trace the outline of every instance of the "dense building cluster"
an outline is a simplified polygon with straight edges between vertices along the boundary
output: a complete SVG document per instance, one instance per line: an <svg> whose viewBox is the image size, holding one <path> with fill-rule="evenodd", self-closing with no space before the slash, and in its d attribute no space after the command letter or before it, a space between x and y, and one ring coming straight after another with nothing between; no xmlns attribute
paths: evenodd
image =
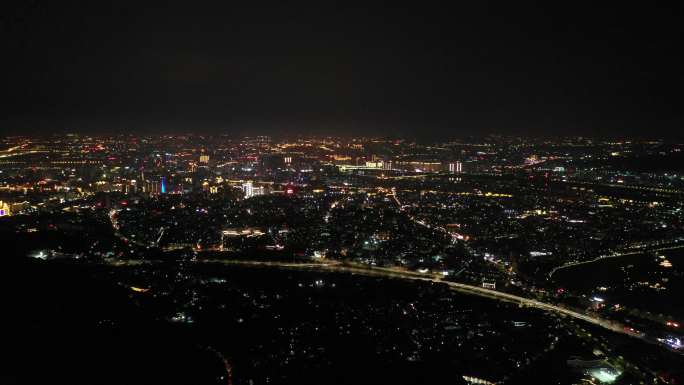
<svg viewBox="0 0 684 385"><path fill-rule="evenodd" d="M676 292L684 286L681 249L684 245L684 170L677 168L683 158L682 145L655 141L598 141L585 138L531 139L497 136L439 143L419 143L400 139L309 137L278 139L262 136L239 138L224 136L134 136L96 137L73 135L59 138L6 137L0 155L0 230L12 238L15 255L41 260L82 261L111 269L107 279L134 291L131 297L159 318L207 333L215 331L221 319L235 335L247 330L254 340L239 342L245 356L235 359L244 383L293 379L300 368L323 371L338 360L331 348L341 338L369 338L368 346L387 366L409 361L414 365L459 354L458 369L470 381L511 381L539 363L550 350L587 357L594 353L574 347L565 332L568 320L483 305L467 307L436 282L464 284L494 296L503 292L591 317L678 355L682 352L681 312ZM668 378L677 372L643 372L640 358L604 356L610 348L602 347L599 361L580 371L590 378ZM249 265L362 272L429 281L410 293L389 279L359 280L327 275L289 276L281 283L272 270L247 269ZM237 264L249 271L244 277L212 275L209 268ZM210 345L219 352L234 354L228 341ZM607 271L596 279L583 279L587 268ZM496 370L477 366L485 358L498 362ZM574 337L592 334L576 324ZM275 328L266 330L265 318L276 318ZM606 340L592 340L584 345L606 345ZM534 324L536 335L524 330ZM385 293L373 301L370 293ZM274 348L259 357L266 345ZM332 296L346 305L338 307Z"/></svg>

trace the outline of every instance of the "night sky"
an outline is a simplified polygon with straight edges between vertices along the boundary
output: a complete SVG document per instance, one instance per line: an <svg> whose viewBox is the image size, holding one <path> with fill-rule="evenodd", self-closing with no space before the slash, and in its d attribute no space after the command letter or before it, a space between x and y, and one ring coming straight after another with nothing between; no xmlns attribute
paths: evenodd
<svg viewBox="0 0 684 385"><path fill-rule="evenodd" d="M356 6L351 2L283 3L275 8L258 1L223 1L210 6L194 1L173 2L17 1L0 11L2 42L2 104L0 108L0 133L100 132L166 132L406 135L439 139L486 133L553 135L609 135L678 136L682 126L682 2L601 2L548 1L524 5L517 1L490 3L482 1L449 2L447 6L413 0L407 7Z"/></svg>

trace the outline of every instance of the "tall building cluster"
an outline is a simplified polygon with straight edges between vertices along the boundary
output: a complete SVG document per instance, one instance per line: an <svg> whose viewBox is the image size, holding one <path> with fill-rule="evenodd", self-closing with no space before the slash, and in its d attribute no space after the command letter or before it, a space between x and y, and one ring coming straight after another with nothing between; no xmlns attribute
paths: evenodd
<svg viewBox="0 0 684 385"><path fill-rule="evenodd" d="M247 199L257 196L264 195L264 187L260 186L259 187L255 187L252 182L246 182L242 184L242 189L244 194L244 198Z"/></svg>

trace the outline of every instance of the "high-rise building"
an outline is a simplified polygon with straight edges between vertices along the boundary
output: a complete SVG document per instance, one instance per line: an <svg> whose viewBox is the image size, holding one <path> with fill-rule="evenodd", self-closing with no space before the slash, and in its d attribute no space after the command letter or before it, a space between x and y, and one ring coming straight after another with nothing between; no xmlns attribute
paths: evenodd
<svg viewBox="0 0 684 385"><path fill-rule="evenodd" d="M166 193L166 182L165 177L161 177L160 188L161 195Z"/></svg>
<svg viewBox="0 0 684 385"><path fill-rule="evenodd" d="M151 195L155 195L159 194L159 190L160 184L153 181L147 181L143 184L142 191L144 192Z"/></svg>
<svg viewBox="0 0 684 385"><path fill-rule="evenodd" d="M252 182L247 182L242 184L242 188L244 193L245 200L246 199L257 196L264 195L265 193L265 189L263 186L257 187L254 186Z"/></svg>
<svg viewBox="0 0 684 385"><path fill-rule="evenodd" d="M454 162L450 162L448 165L448 169L450 173L454 174L458 174L462 173L462 162L458 161Z"/></svg>
<svg viewBox="0 0 684 385"><path fill-rule="evenodd" d="M256 142L259 143L260 147L268 147L269 143L270 145L271 140L270 136L257 136L256 138Z"/></svg>
<svg viewBox="0 0 684 385"><path fill-rule="evenodd" d="M210 159L209 155L201 155L200 158L200 163L204 164L208 164Z"/></svg>
<svg viewBox="0 0 684 385"><path fill-rule="evenodd" d="M366 161L365 163L365 167L370 168L374 168L383 169L384 165L383 167L384 164L382 160L373 160L371 161Z"/></svg>
<svg viewBox="0 0 684 385"><path fill-rule="evenodd" d="M123 183L122 190L125 194L137 193L138 189L138 184L136 180L128 180Z"/></svg>
<svg viewBox="0 0 684 385"><path fill-rule="evenodd" d="M261 186L253 189L253 196L265 195L265 188L262 186Z"/></svg>
<svg viewBox="0 0 684 385"><path fill-rule="evenodd" d="M244 194L245 199L252 198L250 197L254 196L254 190L252 182L247 182L242 184L242 187Z"/></svg>
<svg viewBox="0 0 684 385"><path fill-rule="evenodd" d="M8 216L11 215L11 211L10 207L6 202L0 201L0 217Z"/></svg>

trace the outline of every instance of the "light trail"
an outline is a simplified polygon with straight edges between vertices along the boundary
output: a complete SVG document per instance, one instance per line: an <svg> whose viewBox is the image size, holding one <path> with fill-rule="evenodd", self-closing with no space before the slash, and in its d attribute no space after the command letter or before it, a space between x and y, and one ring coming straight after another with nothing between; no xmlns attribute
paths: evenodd
<svg viewBox="0 0 684 385"><path fill-rule="evenodd" d="M208 260L195 260L194 263L212 263L219 264L292 269L333 272L402 279L409 281L420 281L446 285L454 291L522 305L558 314L586 322L613 332L628 336L655 345L664 346L655 339L650 338L644 334L631 330L620 323L585 314L559 306L512 294L458 282L444 281L441 277L392 268L375 267L366 265L355 266L336 261L323 261L316 263L281 262L271 261L226 260L206 259ZM111 260L107 262L113 266L125 266L152 265L162 261Z"/></svg>
<svg viewBox="0 0 684 385"><path fill-rule="evenodd" d="M646 249L638 250L606 255L602 255L593 259L585 261L575 262L570 263L556 267L550 271L548 275L548 279L551 279L556 272L563 269L581 265L588 264L596 262L607 259L616 258L633 255L646 254L646 253L664 251L673 250L677 249L684 248L684 245L678 245L674 246L666 247L654 249Z"/></svg>
<svg viewBox="0 0 684 385"><path fill-rule="evenodd" d="M343 272L362 275L387 277L444 284L456 291L516 303L567 316L587 322L615 332L648 341L639 335L625 331L624 326L618 323L580 313L563 307L516 295L472 285L442 280L438 277L391 268L373 267L364 265L363 267L347 265L337 261L326 261L319 263L268 262L228 260L201 260L197 262L233 265L262 266L267 267L321 270L333 272Z"/></svg>

